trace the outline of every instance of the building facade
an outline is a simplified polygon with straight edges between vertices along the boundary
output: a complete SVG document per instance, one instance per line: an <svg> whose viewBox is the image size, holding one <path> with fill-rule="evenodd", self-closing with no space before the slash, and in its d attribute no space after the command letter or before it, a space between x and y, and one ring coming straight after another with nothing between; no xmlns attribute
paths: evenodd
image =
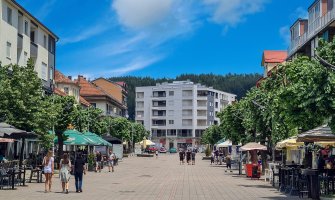
<svg viewBox="0 0 335 200"><path fill-rule="evenodd" d="M101 109L103 112L102 114L106 116L119 117L124 117L122 111L127 108L114 97L104 90L86 79L85 77L79 75L75 82L79 84L80 88L80 96L81 96L90 103L93 107Z"/></svg>
<svg viewBox="0 0 335 200"><path fill-rule="evenodd" d="M315 0L312 5L308 9L308 19L303 19L299 18L290 28L291 36L290 46L288 52L288 58L292 59L299 55L305 55L311 57L315 57L315 50L318 46L318 42L321 37L327 41L331 41L335 34L335 0Z"/></svg>
<svg viewBox="0 0 335 200"><path fill-rule="evenodd" d="M93 84L102 89L111 96L113 96L119 103L123 105L121 116L126 116L128 115L127 104L127 99L128 95L127 90L127 86L125 83L121 82L113 82L108 80L104 78L99 78L91 82L93 83Z"/></svg>
<svg viewBox="0 0 335 200"><path fill-rule="evenodd" d="M55 61L57 36L33 16L14 0L0 0L0 9L1 7L0 16L0 60L2 65L17 64L24 67L30 57L34 63L36 72L43 82L44 90L48 93L52 93L52 86L54 78L54 73L56 65Z"/></svg>
<svg viewBox="0 0 335 200"><path fill-rule="evenodd" d="M136 122L143 124L147 130L151 131L151 138L155 143L159 143L168 148L174 147L176 148L190 146L196 146L200 144L200 139L205 129L214 124L219 124L220 120L215 116L221 109L235 101L236 95L224 92L188 81L175 81L172 83L167 83L157 84L156 86L140 87L136 87L136 106L135 115Z"/></svg>

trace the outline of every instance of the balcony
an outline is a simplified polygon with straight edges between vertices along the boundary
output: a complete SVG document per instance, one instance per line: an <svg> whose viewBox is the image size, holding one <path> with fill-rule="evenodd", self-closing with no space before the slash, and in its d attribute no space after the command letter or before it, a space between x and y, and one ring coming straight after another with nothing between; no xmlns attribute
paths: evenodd
<svg viewBox="0 0 335 200"><path fill-rule="evenodd" d="M30 49L30 56L33 57L37 58L38 50L38 45L33 42L31 42Z"/></svg>
<svg viewBox="0 0 335 200"><path fill-rule="evenodd" d="M303 46L314 37L321 31L332 23L335 19L335 6L333 9L327 12L324 16L318 17L318 18L313 21L315 22L308 23L308 32L304 33L302 36L298 37L292 41L291 40L291 44L288 50L289 57L293 55L299 48Z"/></svg>
<svg viewBox="0 0 335 200"><path fill-rule="evenodd" d="M23 35L19 33L18 32L18 36L17 47L18 49L22 49L23 47Z"/></svg>

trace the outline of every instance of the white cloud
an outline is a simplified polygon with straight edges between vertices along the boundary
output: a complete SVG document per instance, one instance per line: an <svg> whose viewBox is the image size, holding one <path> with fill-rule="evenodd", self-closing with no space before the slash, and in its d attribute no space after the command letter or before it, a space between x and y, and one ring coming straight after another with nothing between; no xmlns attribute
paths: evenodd
<svg viewBox="0 0 335 200"><path fill-rule="evenodd" d="M294 18L298 18L307 19L308 17L308 13L307 9L306 9L302 7L298 7L294 12L293 16Z"/></svg>
<svg viewBox="0 0 335 200"><path fill-rule="evenodd" d="M59 44L62 45L68 44L71 43L75 43L83 41L88 39L92 37L100 34L111 28L109 25L103 24L99 24L94 26L93 26L85 29L84 31L77 33L77 35L68 37L66 37L60 40Z"/></svg>
<svg viewBox="0 0 335 200"><path fill-rule="evenodd" d="M172 4L172 0L114 0L112 4L112 8L117 12L118 18L121 23L127 27L136 29L141 28L147 27L160 22L167 16L170 11Z"/></svg>
<svg viewBox="0 0 335 200"><path fill-rule="evenodd" d="M290 44L290 30L289 26L284 26L279 29L279 33L282 38L287 46Z"/></svg>
<svg viewBox="0 0 335 200"><path fill-rule="evenodd" d="M108 73L113 76L118 76L122 75L145 68L157 62L162 59L162 56L152 56L154 57L146 58L138 58L133 61L129 64L124 67L117 68L110 71Z"/></svg>
<svg viewBox="0 0 335 200"><path fill-rule="evenodd" d="M264 7L264 4L269 0L203 0L204 4L208 6L212 12L211 20L219 24L224 24L230 26L235 26L239 23L243 21L244 21L246 16L252 14L262 11Z"/></svg>
<svg viewBox="0 0 335 200"><path fill-rule="evenodd" d="M40 8L36 13L36 17L40 20L44 20L45 16L46 18L52 10L52 7L55 5L56 1L57 0L48 0L44 1L44 5L43 3Z"/></svg>

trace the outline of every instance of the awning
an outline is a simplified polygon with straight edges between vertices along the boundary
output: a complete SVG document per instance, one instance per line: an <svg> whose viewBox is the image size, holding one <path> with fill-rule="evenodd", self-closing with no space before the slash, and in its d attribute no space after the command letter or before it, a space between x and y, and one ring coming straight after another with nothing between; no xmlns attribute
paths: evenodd
<svg viewBox="0 0 335 200"><path fill-rule="evenodd" d="M225 141L216 145L216 147L227 147L232 146L232 141L228 140Z"/></svg>
<svg viewBox="0 0 335 200"><path fill-rule="evenodd" d="M297 142L297 136L292 136L294 137L291 137L282 141L278 142L275 148L278 149L288 148L292 149L296 149L300 146L304 145L304 143L302 142Z"/></svg>
<svg viewBox="0 0 335 200"><path fill-rule="evenodd" d="M14 139L4 138L0 138L0 143L10 143L14 142Z"/></svg>
<svg viewBox="0 0 335 200"><path fill-rule="evenodd" d="M240 148L242 150L240 151L244 151L259 150L267 150L267 147L263 145L253 142L249 143L248 143Z"/></svg>
<svg viewBox="0 0 335 200"><path fill-rule="evenodd" d="M1 122L0 125L0 137L10 138L14 139L29 138L35 138L38 136L35 133L29 132L22 130L18 129L11 125L3 122Z"/></svg>
<svg viewBox="0 0 335 200"><path fill-rule="evenodd" d="M297 141L300 142L320 142L335 141L335 136L332 131L330 127L328 125L324 125L311 130L310 130L298 135L297 137L298 137Z"/></svg>
<svg viewBox="0 0 335 200"><path fill-rule="evenodd" d="M122 140L119 139L115 137L107 135L103 136L102 137L102 138L112 144L122 144Z"/></svg>
<svg viewBox="0 0 335 200"><path fill-rule="evenodd" d="M139 143L142 145L143 145L143 144L148 146L155 145L155 143L150 140L144 140Z"/></svg>
<svg viewBox="0 0 335 200"><path fill-rule="evenodd" d="M93 140L94 140L97 145L95 146L110 146L110 147L113 145L96 134L91 132L84 132L84 136Z"/></svg>
<svg viewBox="0 0 335 200"><path fill-rule="evenodd" d="M62 143L65 145L70 145L87 146L91 146L100 145L93 140L87 137L86 137L80 132L76 130L66 130L63 134L68 138ZM58 143L58 139L57 136L54 140L54 143L56 144Z"/></svg>

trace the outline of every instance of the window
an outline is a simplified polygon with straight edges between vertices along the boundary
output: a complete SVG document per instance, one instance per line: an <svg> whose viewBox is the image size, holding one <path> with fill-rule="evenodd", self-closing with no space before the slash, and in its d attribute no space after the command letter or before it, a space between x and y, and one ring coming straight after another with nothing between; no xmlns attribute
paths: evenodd
<svg viewBox="0 0 335 200"><path fill-rule="evenodd" d="M96 103L89 103L93 106L92 107L96 108Z"/></svg>
<svg viewBox="0 0 335 200"><path fill-rule="evenodd" d="M46 35L44 35L43 40L43 47L46 48L47 46L47 39Z"/></svg>
<svg viewBox="0 0 335 200"><path fill-rule="evenodd" d="M7 42L6 55L7 58L10 59L11 59L11 43L9 42Z"/></svg>
<svg viewBox="0 0 335 200"><path fill-rule="evenodd" d="M52 80L54 79L53 73L54 75L53 70L53 68L50 68L49 75L49 79Z"/></svg>
<svg viewBox="0 0 335 200"><path fill-rule="evenodd" d="M12 9L8 7L7 8L7 21L11 26L12 24Z"/></svg>
<svg viewBox="0 0 335 200"><path fill-rule="evenodd" d="M41 71L41 78L46 81L47 81L47 80L48 72L47 74L48 70L47 68L49 68L46 66L48 65L42 62Z"/></svg>
<svg viewBox="0 0 335 200"><path fill-rule="evenodd" d="M169 91L169 96L174 96L174 91Z"/></svg>
<svg viewBox="0 0 335 200"><path fill-rule="evenodd" d="M26 20L24 23L24 34L28 36L28 23Z"/></svg>
<svg viewBox="0 0 335 200"><path fill-rule="evenodd" d="M64 92L67 94L69 94L69 88L68 87L64 87Z"/></svg>
<svg viewBox="0 0 335 200"><path fill-rule="evenodd" d="M174 120L169 120L169 124L174 124Z"/></svg>
<svg viewBox="0 0 335 200"><path fill-rule="evenodd" d="M26 52L24 52L24 65L26 65L28 61L28 53Z"/></svg>

